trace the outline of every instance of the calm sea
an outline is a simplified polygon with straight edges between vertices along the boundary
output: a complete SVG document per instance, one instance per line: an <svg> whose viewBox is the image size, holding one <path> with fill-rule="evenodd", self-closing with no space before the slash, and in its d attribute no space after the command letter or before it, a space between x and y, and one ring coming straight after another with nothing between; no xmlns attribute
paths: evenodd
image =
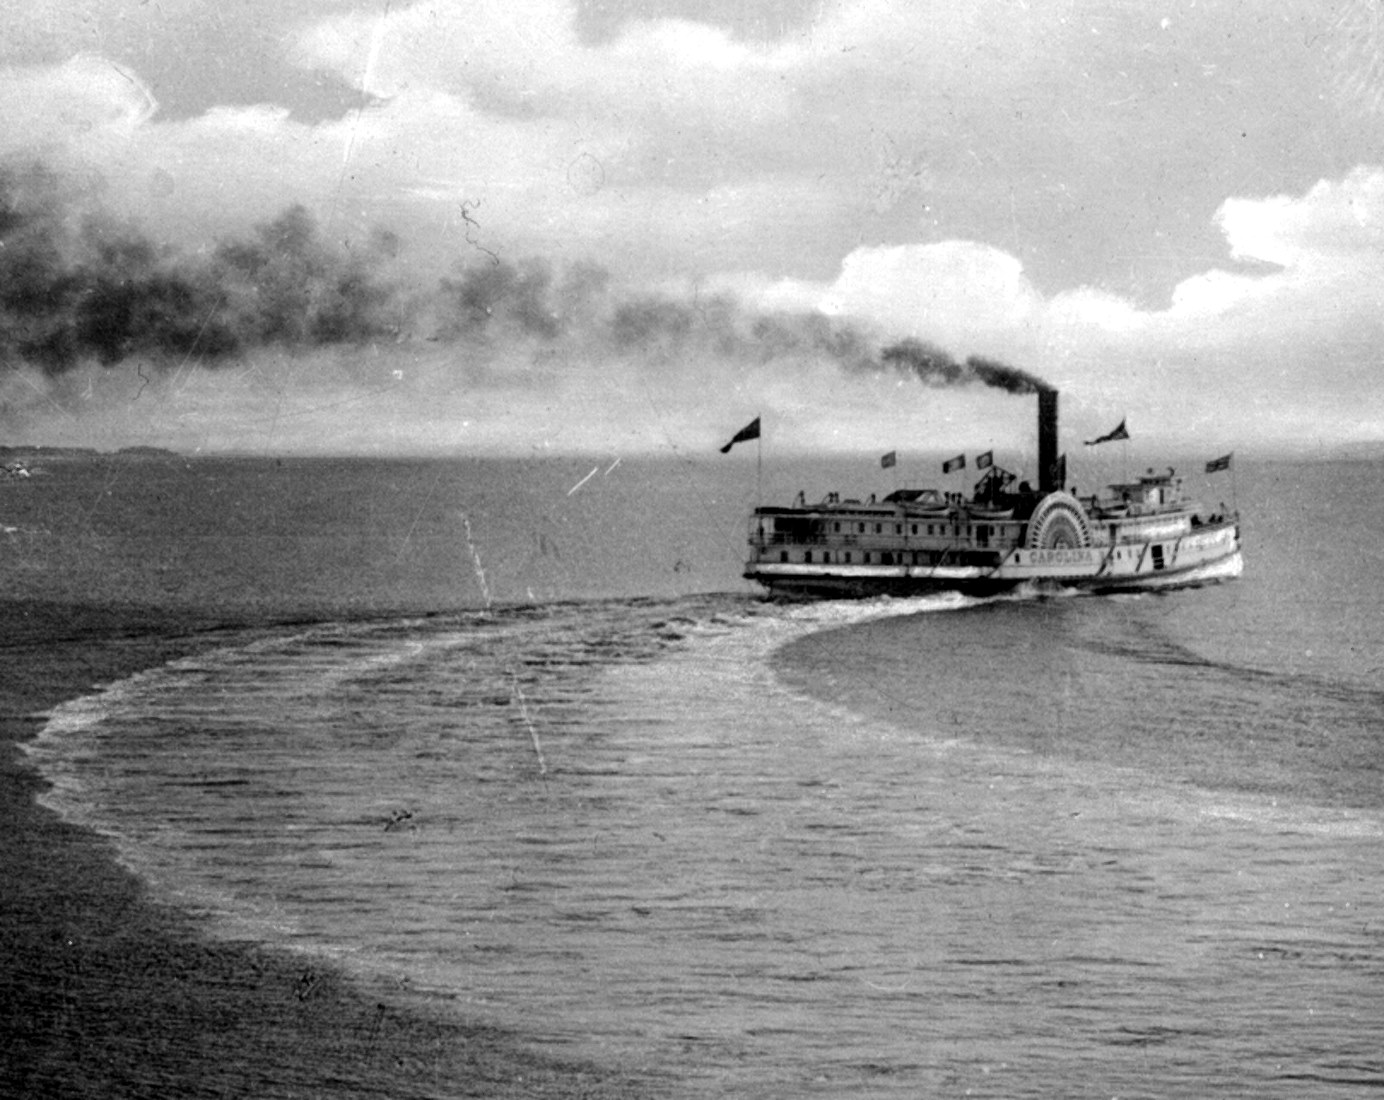
<svg viewBox="0 0 1384 1100"><path fill-rule="evenodd" d="M58 707L31 753L54 784L50 805L117 838L124 860L215 929L301 949L306 972L330 963L440 1009L518 1029L539 1045L647 1074L676 1096L1347 1097L1384 1088L1384 622L1379 464L1241 464L1233 489L1246 519L1242 578L1161 595L764 604L738 577L752 501L872 488L868 461L771 465L758 490L753 455L723 460L350 461L243 459L53 461L41 476L0 487L1 578L9 595L276 616L299 624L136 676Z"/></svg>

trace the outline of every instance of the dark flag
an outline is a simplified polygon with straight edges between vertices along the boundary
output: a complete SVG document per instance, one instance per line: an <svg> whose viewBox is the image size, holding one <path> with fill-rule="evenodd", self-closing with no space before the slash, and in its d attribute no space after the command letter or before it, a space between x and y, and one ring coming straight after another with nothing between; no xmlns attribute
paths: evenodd
<svg viewBox="0 0 1384 1100"><path fill-rule="evenodd" d="M1204 470L1207 474L1225 470L1231 467L1233 452L1208 462Z"/></svg>
<svg viewBox="0 0 1384 1100"><path fill-rule="evenodd" d="M1100 436L1092 440L1085 441L1085 445L1091 446L1111 441L1126 440L1130 438L1126 428L1126 423L1123 418L1119 425L1110 432Z"/></svg>
<svg viewBox="0 0 1384 1100"><path fill-rule="evenodd" d="M897 462L897 455L896 451L891 451L880 457L880 464L881 468L890 468L895 466Z"/></svg>
<svg viewBox="0 0 1384 1100"><path fill-rule="evenodd" d="M948 474L956 470L964 469L966 464L964 453L944 462L942 468L943 474Z"/></svg>
<svg viewBox="0 0 1384 1100"><path fill-rule="evenodd" d="M730 441L720 448L720 453L725 454L729 452L735 444L760 438L760 418L757 417L734 435Z"/></svg>
<svg viewBox="0 0 1384 1100"><path fill-rule="evenodd" d="M988 451L976 456L975 465L978 470L989 468L994 464L993 451Z"/></svg>

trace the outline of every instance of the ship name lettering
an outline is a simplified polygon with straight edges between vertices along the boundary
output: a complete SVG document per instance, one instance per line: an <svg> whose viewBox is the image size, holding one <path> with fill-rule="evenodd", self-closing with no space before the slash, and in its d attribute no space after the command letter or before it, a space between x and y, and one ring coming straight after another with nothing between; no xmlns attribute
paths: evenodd
<svg viewBox="0 0 1384 1100"><path fill-rule="evenodd" d="M1090 552L1085 549L1076 549L1057 548L1035 550L1031 552L1031 563L1037 565L1056 565L1081 564L1090 560Z"/></svg>

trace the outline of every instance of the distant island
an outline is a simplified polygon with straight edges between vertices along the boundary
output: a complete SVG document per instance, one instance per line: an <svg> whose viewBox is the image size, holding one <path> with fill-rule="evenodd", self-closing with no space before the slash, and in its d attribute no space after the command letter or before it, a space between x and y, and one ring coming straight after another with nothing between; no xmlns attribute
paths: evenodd
<svg viewBox="0 0 1384 1100"><path fill-rule="evenodd" d="M104 452L88 447L33 445L22 445L18 446L0 445L0 457L81 458L111 456L178 458L180 453L164 448L149 446L131 446L121 448L114 452Z"/></svg>

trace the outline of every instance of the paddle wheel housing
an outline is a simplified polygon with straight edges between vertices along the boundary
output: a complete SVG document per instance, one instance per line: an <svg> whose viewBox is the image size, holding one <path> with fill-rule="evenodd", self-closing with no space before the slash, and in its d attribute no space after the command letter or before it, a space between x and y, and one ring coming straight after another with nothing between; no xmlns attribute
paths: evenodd
<svg viewBox="0 0 1384 1100"><path fill-rule="evenodd" d="M1086 511L1075 497L1063 490L1049 494L1040 501L1030 517L1024 545L1031 549L1071 549L1089 547L1092 542L1090 526Z"/></svg>

